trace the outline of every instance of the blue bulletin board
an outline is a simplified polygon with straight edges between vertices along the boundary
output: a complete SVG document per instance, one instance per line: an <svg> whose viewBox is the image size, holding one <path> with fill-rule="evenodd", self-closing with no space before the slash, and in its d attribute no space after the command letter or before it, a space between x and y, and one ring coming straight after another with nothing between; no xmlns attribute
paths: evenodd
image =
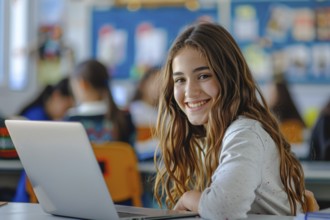
<svg viewBox="0 0 330 220"><path fill-rule="evenodd" d="M92 56L98 58L108 65L113 78L118 79L135 79L139 78L145 68L149 66L160 66L164 61L169 47L179 32L186 26L200 20L207 20L218 21L218 13L216 9L203 9L196 11L190 11L185 8L168 7L164 8L143 9L136 11L130 11L125 8L112 8L108 10L102 10L92 9L92 19L91 23L92 29Z"/></svg>
<svg viewBox="0 0 330 220"><path fill-rule="evenodd" d="M291 82L296 83L330 83L330 1L326 1L306 0L302 1L292 0L286 1L276 0L256 0L247 2L242 0L232 0L231 9L231 32L242 50L256 79L261 82L270 80L274 72L281 72L286 74L286 78Z"/></svg>

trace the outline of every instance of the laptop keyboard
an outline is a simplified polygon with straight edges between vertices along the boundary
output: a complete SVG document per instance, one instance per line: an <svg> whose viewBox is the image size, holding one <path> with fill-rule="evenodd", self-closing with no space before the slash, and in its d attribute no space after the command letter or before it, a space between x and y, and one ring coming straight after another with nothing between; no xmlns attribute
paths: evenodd
<svg viewBox="0 0 330 220"><path fill-rule="evenodd" d="M122 218L137 217L141 217L146 216L142 214L130 213L122 212L118 212L119 217Z"/></svg>

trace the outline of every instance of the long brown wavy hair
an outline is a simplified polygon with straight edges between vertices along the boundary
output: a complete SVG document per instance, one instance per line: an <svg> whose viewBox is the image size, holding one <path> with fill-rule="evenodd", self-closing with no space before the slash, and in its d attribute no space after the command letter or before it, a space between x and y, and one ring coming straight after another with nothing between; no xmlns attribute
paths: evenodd
<svg viewBox="0 0 330 220"><path fill-rule="evenodd" d="M275 142L280 156L280 165L279 170L281 179L289 201L292 215L297 214L297 204L301 204L303 211L307 211L303 170L299 162L291 152L291 147L280 132L279 127L275 118L270 111L260 90L255 83L250 70L237 44L230 34L220 25L211 23L200 23L189 27L177 37L170 49L167 60L162 71L162 94L160 98L158 119L155 134L159 139L159 147L156 153L160 153L160 157L155 159L157 174L155 180L154 195L161 207L164 198L167 207L172 208L184 192L191 190L202 191L211 184L211 177L218 165L224 133L231 123L241 115L259 121ZM172 62L179 51L187 47L191 47L197 50L206 58L209 67L216 75L220 89L219 97L214 101L208 122L205 126L195 126L190 123L175 101L173 92L174 86L172 71Z"/></svg>

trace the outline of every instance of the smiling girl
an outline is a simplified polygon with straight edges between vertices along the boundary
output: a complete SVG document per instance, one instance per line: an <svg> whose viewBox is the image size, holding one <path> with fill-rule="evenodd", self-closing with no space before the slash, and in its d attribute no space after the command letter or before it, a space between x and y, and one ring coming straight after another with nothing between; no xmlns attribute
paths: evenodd
<svg viewBox="0 0 330 220"><path fill-rule="evenodd" d="M305 195L304 176L302 168L299 162L291 152L291 147L281 133L275 118L271 113L262 95L253 78L250 70L239 48L229 33L222 27L216 24L206 23L200 23L185 30L182 34L178 36L171 48L162 75L162 86L156 135L160 141L159 147L161 158L157 161L157 174L155 184L155 196L160 204L164 200L169 209L197 211L204 219L234 219L243 218L252 213L257 214L292 215L307 210Z"/></svg>

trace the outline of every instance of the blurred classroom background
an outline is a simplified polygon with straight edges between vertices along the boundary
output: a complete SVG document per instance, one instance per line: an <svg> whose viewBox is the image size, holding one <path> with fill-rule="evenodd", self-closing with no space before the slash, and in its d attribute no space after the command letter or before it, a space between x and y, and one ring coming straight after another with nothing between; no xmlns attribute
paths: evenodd
<svg viewBox="0 0 330 220"><path fill-rule="evenodd" d="M194 0L1 0L0 5L0 116L5 119L15 116L21 108L47 85L52 84L71 74L76 64L90 58L98 59L106 66L111 74L111 89L116 103L122 109L128 109L140 79L149 68L161 67L169 47L177 34L186 26L195 22L208 21L220 23L229 30L239 44L250 66L254 75L266 97L267 101L271 101L274 90L270 88L278 74L286 79L288 90L294 104L304 123L299 141L293 141L293 150L302 161L308 157L310 150L310 136L319 114L330 98L330 0L324 0ZM0 167L0 187L7 189L16 184L17 178L10 182L8 176L16 177L14 173ZM0 146L4 148L7 134L3 131ZM330 187L330 177L327 173L327 182L322 181L322 187ZM3 157L0 162L10 160ZM330 199L328 194L323 200Z"/></svg>

